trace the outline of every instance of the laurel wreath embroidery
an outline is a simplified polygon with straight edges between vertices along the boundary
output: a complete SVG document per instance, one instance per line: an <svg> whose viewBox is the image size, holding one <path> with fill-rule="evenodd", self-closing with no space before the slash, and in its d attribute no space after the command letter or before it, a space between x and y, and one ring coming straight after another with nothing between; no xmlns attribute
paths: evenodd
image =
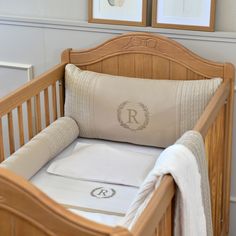
<svg viewBox="0 0 236 236"><path fill-rule="evenodd" d="M116 193L116 191L114 189L110 188L109 187L110 193L110 195L105 196L107 195L100 196L96 194L96 191L104 189L103 187L99 187L94 189L90 192L90 194L92 197L101 198L112 198ZM105 190L107 190L106 188Z"/></svg>
<svg viewBox="0 0 236 236"><path fill-rule="evenodd" d="M138 103L138 105L142 108L144 112L145 120L143 124L136 128L129 127L127 124L122 121L121 116L122 111L124 108L129 102L130 101L126 101L122 103L121 103L118 108L117 111L117 118L121 126L128 129L132 131L138 131L142 130L146 128L149 122L149 112L147 107L142 103Z"/></svg>

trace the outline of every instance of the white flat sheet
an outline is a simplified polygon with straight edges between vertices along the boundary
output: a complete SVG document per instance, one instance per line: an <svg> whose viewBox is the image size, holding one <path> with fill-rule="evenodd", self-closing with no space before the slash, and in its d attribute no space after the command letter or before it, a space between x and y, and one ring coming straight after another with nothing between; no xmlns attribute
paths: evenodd
<svg viewBox="0 0 236 236"><path fill-rule="evenodd" d="M67 156L71 155L74 148L78 143L99 144L106 144L112 147L119 148L122 150L127 150L150 155L157 158L163 150L158 148L139 146L131 144L113 142L109 141L89 139L80 139L82 138L76 140L55 158L48 163L30 179L31 182L53 199L66 207L76 214L81 215L91 220L101 223L113 226L116 225L125 214L130 204L137 194L138 188L134 187L114 184L109 184L89 181L85 181L66 177L49 174L46 170L51 163L56 160L59 160Z"/></svg>
<svg viewBox="0 0 236 236"><path fill-rule="evenodd" d="M147 175L151 170L155 164L156 160L156 156L151 155L128 150L121 150L121 148L116 148L106 144L90 144L78 143L75 148L73 154L64 158L60 160L56 160L51 164L47 170L48 173L61 176L66 177L82 180L128 186L139 187L142 183Z"/></svg>

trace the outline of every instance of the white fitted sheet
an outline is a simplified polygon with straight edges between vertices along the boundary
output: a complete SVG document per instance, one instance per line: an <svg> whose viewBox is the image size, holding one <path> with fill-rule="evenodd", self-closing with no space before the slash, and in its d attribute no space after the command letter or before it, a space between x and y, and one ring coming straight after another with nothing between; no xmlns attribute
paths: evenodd
<svg viewBox="0 0 236 236"><path fill-rule="evenodd" d="M147 154L151 156L155 156L157 158L163 150L159 148L134 145L132 144L122 143L100 140L79 138L77 139L57 156L41 168L30 180L35 185L53 199L63 205L76 214L77 214L94 221L112 226L116 225L122 218L125 214L130 204L137 194L138 188L129 186L102 183L89 181L85 181L66 177L54 175L47 172L47 168L53 161L61 159L72 154L74 148L78 143L99 144L106 144L112 147L135 152ZM92 191L96 189L100 189L102 188L115 190L115 195L110 198L105 198L99 199L91 195Z"/></svg>

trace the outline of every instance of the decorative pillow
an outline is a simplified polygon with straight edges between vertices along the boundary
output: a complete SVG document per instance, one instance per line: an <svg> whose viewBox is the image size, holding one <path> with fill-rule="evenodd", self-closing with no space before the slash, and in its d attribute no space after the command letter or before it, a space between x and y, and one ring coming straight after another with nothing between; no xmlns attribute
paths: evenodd
<svg viewBox="0 0 236 236"><path fill-rule="evenodd" d="M161 80L141 79L110 75L81 70L73 64L67 64L65 72L66 95L65 106L65 115L71 117L76 120L80 128L80 137L95 138L134 143L137 144L161 147L166 147L172 144L186 131L193 128L196 122L204 110L210 99L222 81L222 79L218 78L207 80L196 80L192 81L182 80Z"/></svg>
<svg viewBox="0 0 236 236"><path fill-rule="evenodd" d="M62 117L57 120L34 137L27 143L19 149L6 160L0 164L0 167L8 169L21 176L27 179L31 178L41 167L60 152L74 140L78 137L79 133L79 129L75 121L68 117Z"/></svg>

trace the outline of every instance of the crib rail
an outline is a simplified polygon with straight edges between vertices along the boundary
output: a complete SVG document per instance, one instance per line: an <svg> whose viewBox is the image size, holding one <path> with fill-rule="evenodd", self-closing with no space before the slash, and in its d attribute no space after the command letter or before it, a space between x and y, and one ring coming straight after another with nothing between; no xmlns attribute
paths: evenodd
<svg viewBox="0 0 236 236"><path fill-rule="evenodd" d="M173 208L173 202L175 191L175 186L174 181L172 177L167 175L163 179L161 184L157 191L154 194L154 195L141 215L132 230L133 235L138 236L148 235L153 236L151 235L160 236L169 236L173 235L173 216L172 212Z"/></svg>
<svg viewBox="0 0 236 236"><path fill-rule="evenodd" d="M64 70L66 63L61 63L42 75L24 85L1 99L0 100L0 162L4 160L7 155L14 153L16 149L24 145L24 143L28 141L36 134L42 130L42 128L48 126L53 121L57 119L58 117L63 115L63 104L64 96L63 88ZM8 137L9 138L4 138L4 133L8 133ZM8 139L8 144L4 143ZM50 114L50 110L52 110L52 114ZM27 117L23 117L25 113ZM7 146L9 150L5 150Z"/></svg>
<svg viewBox="0 0 236 236"><path fill-rule="evenodd" d="M214 96L211 100L207 106L205 110L199 119L197 123L193 129L201 133L204 138L207 134L209 129L214 121L217 117L219 113L219 112L225 103L228 97L229 97L230 89L230 80L225 80L218 90L216 92Z"/></svg>
<svg viewBox="0 0 236 236"><path fill-rule="evenodd" d="M206 153L208 160L209 179L211 188L211 195L213 227L214 235L227 235L229 208L229 187L230 171L230 158L231 154L229 150L232 150L228 147L232 128L232 122L230 122L231 117L226 115L232 108L233 81L229 79L225 79L223 83L216 92L198 121L193 130L200 132L205 140ZM132 232L135 235L149 235L162 236L173 235L173 215L174 183L171 177L167 176L159 189L158 195L153 196L147 207L141 215ZM162 197L161 187L164 189ZM225 164L225 158L227 158L227 162Z"/></svg>
<svg viewBox="0 0 236 236"><path fill-rule="evenodd" d="M7 236L13 235L18 236L56 236L68 236L66 235L75 236L79 235L88 236L131 236L130 232L124 228L118 227L114 228L96 223L85 219L72 213L52 200L38 189L22 178L7 170L3 169L0 172L0 236Z"/></svg>
<svg viewBox="0 0 236 236"><path fill-rule="evenodd" d="M224 82L216 92L214 96L209 103L197 123L194 129L202 134L205 140L205 144L206 154L208 162L208 166L209 180L211 188L211 200L212 218L214 235L226 235L227 231L226 230L228 220L228 216L229 200L227 196L229 192L229 187L226 183L229 181L228 176L230 169L225 163L230 160L230 155L226 153L229 148L227 148L228 143L227 141L228 137L227 130L230 128L225 125L230 123L225 116L227 108L231 106L230 96L229 96L233 87L229 85L231 81L226 79Z"/></svg>
<svg viewBox="0 0 236 236"><path fill-rule="evenodd" d="M229 225L230 194L231 163L232 153L232 144L233 116L234 84L234 68L232 64L226 63L224 70L224 81L211 100L198 121L194 129L200 132L205 139L205 145L208 162L209 179L211 188L211 195L212 215L214 235L228 235Z"/></svg>

